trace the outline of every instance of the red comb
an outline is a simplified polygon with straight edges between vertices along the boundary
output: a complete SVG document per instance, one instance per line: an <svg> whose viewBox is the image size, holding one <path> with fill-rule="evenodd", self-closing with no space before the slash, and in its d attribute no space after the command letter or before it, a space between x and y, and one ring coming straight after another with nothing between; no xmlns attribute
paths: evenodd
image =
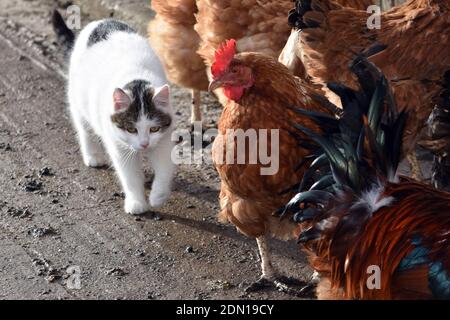
<svg viewBox="0 0 450 320"><path fill-rule="evenodd" d="M211 68L211 70L213 77L219 76L221 74L227 69L229 64L233 58L236 52L236 41L233 39L228 40L216 50L215 55L215 61Z"/></svg>

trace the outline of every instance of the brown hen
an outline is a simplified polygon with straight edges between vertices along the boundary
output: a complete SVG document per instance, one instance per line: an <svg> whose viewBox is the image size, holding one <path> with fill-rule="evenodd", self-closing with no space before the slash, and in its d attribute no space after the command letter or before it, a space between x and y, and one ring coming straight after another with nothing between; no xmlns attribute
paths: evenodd
<svg viewBox="0 0 450 320"><path fill-rule="evenodd" d="M298 142L291 133L290 121L298 121L312 130L317 130L317 126L307 117L297 114L289 108L294 105L299 105L309 110L329 112L322 102L323 97L319 91L292 75L287 68L269 56L258 53L244 53L236 54L235 41L230 41L217 51L212 69L213 80L210 85L211 90L221 88L229 101L225 106L219 121L219 135L213 143L213 159L221 180L220 202L221 206L220 218L231 222L243 233L257 240L261 257L262 277L257 284L274 283L281 289L289 291L272 266L266 241L267 234L285 240L293 236L293 225L272 216L286 201L290 197L290 193L284 191L299 181L303 174L307 161L304 157L310 150L298 147ZM267 164L257 157L255 163L248 160L261 151L261 143L267 143L268 155L273 156L273 162ZM234 139L234 135L239 130L250 135L254 133L255 139L249 141ZM268 167L278 168L270 173L265 173L261 170ZM269 130L266 137L262 135L260 130ZM278 138L271 130L279 133ZM238 161L244 155L245 161ZM303 161L304 165L298 163Z"/></svg>

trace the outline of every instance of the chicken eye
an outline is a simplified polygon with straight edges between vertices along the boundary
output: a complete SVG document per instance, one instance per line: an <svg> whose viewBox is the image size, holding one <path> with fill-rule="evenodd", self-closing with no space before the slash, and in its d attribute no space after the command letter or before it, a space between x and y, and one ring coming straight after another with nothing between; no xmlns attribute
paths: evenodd
<svg viewBox="0 0 450 320"><path fill-rule="evenodd" d="M126 131L132 134L136 134L137 133L137 129L135 128L130 127L130 128L125 129L128 130Z"/></svg>
<svg viewBox="0 0 450 320"><path fill-rule="evenodd" d="M158 127L151 127L150 130L151 133L156 133L157 132L162 128Z"/></svg>

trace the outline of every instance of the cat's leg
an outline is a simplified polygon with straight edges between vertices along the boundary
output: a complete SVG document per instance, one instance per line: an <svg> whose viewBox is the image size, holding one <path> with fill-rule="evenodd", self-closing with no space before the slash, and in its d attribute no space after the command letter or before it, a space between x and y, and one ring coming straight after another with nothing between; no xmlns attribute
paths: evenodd
<svg viewBox="0 0 450 320"><path fill-rule="evenodd" d="M125 194L125 204L124 208L127 213L136 215L147 212L150 208L145 195L145 189L144 185L145 179L142 164L142 157L140 153L137 153L130 150L123 150L113 142L105 141L105 144L112 160L116 172L118 176L124 192Z"/></svg>
<svg viewBox="0 0 450 320"><path fill-rule="evenodd" d="M88 125L84 119L76 111L72 111L72 117L76 131L77 130L80 147L80 149L85 165L91 167L101 167L107 165L107 160L101 145L99 138L94 135L89 129Z"/></svg>
<svg viewBox="0 0 450 320"><path fill-rule="evenodd" d="M170 196L173 177L175 170L175 165L171 158L171 153L174 146L173 142L170 139L170 134L168 134L165 140L161 141L158 146L150 152L149 157L154 173L154 180L152 184L152 188L149 199L151 207L157 208L162 206Z"/></svg>

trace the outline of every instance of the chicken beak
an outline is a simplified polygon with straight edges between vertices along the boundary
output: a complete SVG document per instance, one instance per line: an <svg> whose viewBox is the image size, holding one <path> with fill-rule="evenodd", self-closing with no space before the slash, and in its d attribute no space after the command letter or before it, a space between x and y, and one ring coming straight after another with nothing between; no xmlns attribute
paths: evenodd
<svg viewBox="0 0 450 320"><path fill-rule="evenodd" d="M223 86L224 84L224 82L219 78L212 80L209 85L208 90L210 92L212 92L217 89Z"/></svg>

